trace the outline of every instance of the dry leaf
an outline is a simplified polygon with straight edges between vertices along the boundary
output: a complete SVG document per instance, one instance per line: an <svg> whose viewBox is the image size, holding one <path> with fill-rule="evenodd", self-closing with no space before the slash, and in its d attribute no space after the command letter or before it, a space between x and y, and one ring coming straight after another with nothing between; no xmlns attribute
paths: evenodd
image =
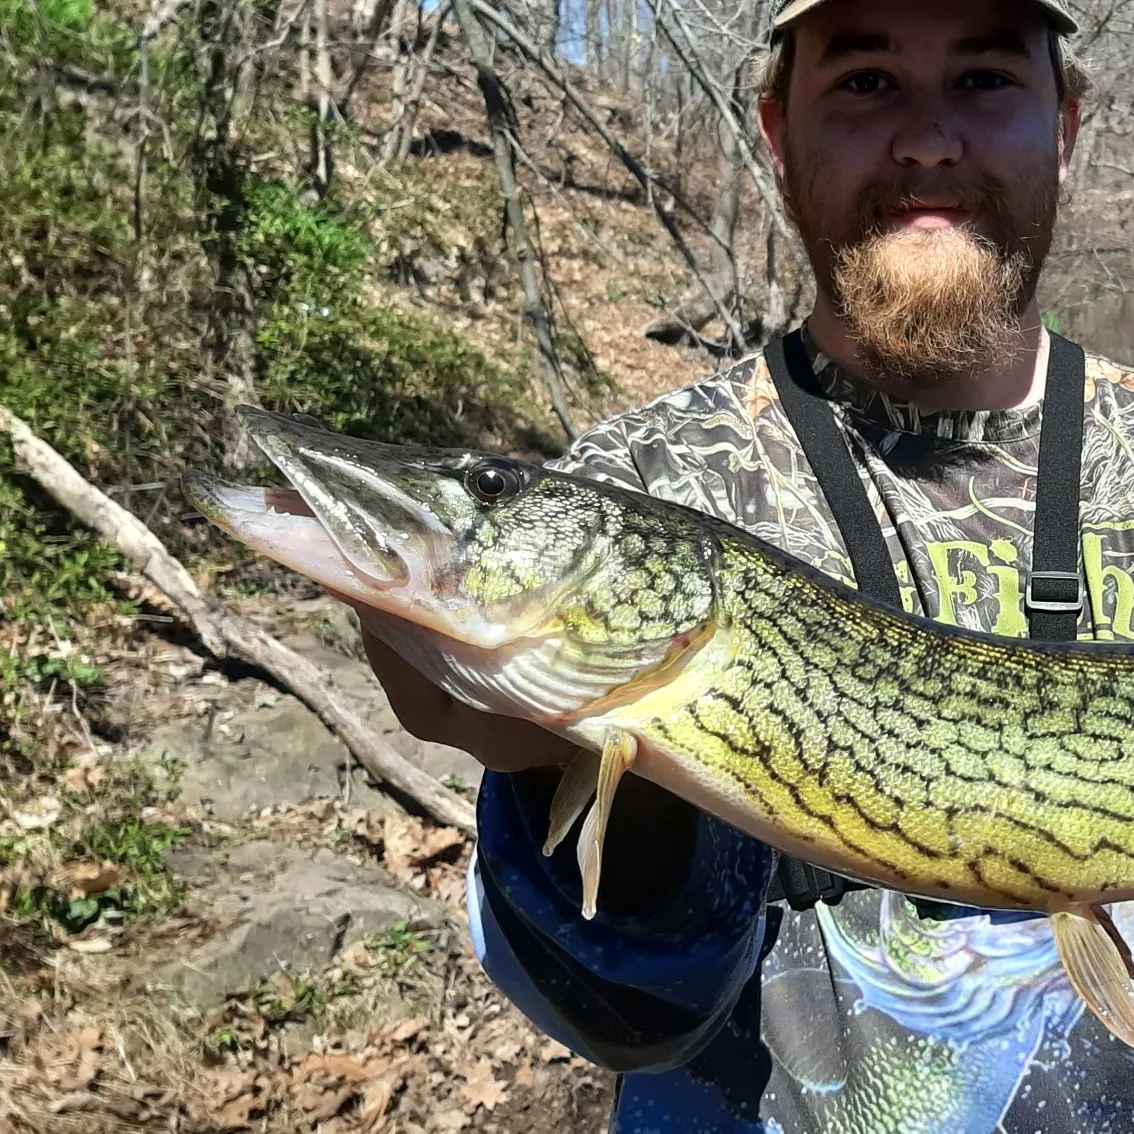
<svg viewBox="0 0 1134 1134"><path fill-rule="evenodd" d="M347 965L363 969L371 967L374 963L374 958L362 941L358 941L347 948L343 954L343 958Z"/></svg>
<svg viewBox="0 0 1134 1134"><path fill-rule="evenodd" d="M356 1093L355 1085L348 1084L335 1091L319 1091L306 1083L295 1092L296 1102L317 1121L325 1121L337 1114L347 1100Z"/></svg>
<svg viewBox="0 0 1134 1134"><path fill-rule="evenodd" d="M449 827L426 827L419 845L418 858L419 865L424 865L456 846L464 845L465 837L457 829Z"/></svg>
<svg viewBox="0 0 1134 1134"><path fill-rule="evenodd" d="M534 1082L534 1074L532 1066L529 1062L525 1062L517 1071L513 1078L513 1085L531 1087Z"/></svg>
<svg viewBox="0 0 1134 1134"><path fill-rule="evenodd" d="M97 754L88 752L78 757L72 766L63 773L61 778L66 787L77 793L95 792L106 777L107 773L106 766Z"/></svg>
<svg viewBox="0 0 1134 1134"><path fill-rule="evenodd" d="M388 814L383 819L384 863L399 881L420 887L422 880L422 868L452 848L464 844L464 836L454 828L430 826L416 817Z"/></svg>
<svg viewBox="0 0 1134 1134"><path fill-rule="evenodd" d="M409 1040L417 1036L428 1024L424 1017L410 1017L398 1023L383 1034L383 1039L394 1044L404 1044Z"/></svg>
<svg viewBox="0 0 1134 1134"><path fill-rule="evenodd" d="M542 1061L546 1063L561 1060L565 1060L570 1059L572 1053L566 1046L553 1039L548 1039L539 1052L539 1056Z"/></svg>
<svg viewBox="0 0 1134 1134"><path fill-rule="evenodd" d="M245 1094L229 1101L223 1105L219 1111L210 1116L223 1130L237 1130L252 1127L251 1115L253 1111L261 1109L261 1101L251 1094Z"/></svg>
<svg viewBox="0 0 1134 1134"><path fill-rule="evenodd" d="M81 1030L78 1037L78 1069L76 1073L76 1084L83 1086L88 1085L94 1078L97 1072L102 1039L101 1029L91 1026Z"/></svg>
<svg viewBox="0 0 1134 1134"><path fill-rule="evenodd" d="M323 1072L327 1074L354 1082L363 1082L373 1078L381 1068L380 1061L372 1060L364 1065L358 1056L341 1053L310 1053L295 1073L300 1082L305 1082L318 1072Z"/></svg>
<svg viewBox="0 0 1134 1134"><path fill-rule="evenodd" d="M388 1079L382 1078L370 1084L364 1092L359 1112L359 1119L364 1131L370 1131L380 1122L385 1115L393 1098L396 1085Z"/></svg>
<svg viewBox="0 0 1134 1134"><path fill-rule="evenodd" d="M384 860L385 865L395 877L404 882L409 882L416 872L414 866L420 831L409 817L387 815L383 824Z"/></svg>
<svg viewBox="0 0 1134 1134"><path fill-rule="evenodd" d="M111 939L106 937L90 939L77 939L68 941L68 949L84 954L98 954L108 952L114 947Z"/></svg>
<svg viewBox="0 0 1134 1134"><path fill-rule="evenodd" d="M498 1063L505 1063L512 1062L519 1053L523 1046L521 1042L511 1038L506 1038L497 1044L493 1049L493 1059Z"/></svg>
<svg viewBox="0 0 1134 1134"><path fill-rule="evenodd" d="M382 817L372 809L363 809L359 808L349 813L345 818L344 823L356 837L370 844L376 849L381 848L384 840L384 831Z"/></svg>
<svg viewBox="0 0 1134 1134"><path fill-rule="evenodd" d="M506 1093L501 1083L495 1079L492 1062L482 1059L475 1068L465 1074L466 1082L462 1090L470 1105L470 1113L481 1105L490 1111L506 1099Z"/></svg>
<svg viewBox="0 0 1134 1134"><path fill-rule="evenodd" d="M13 812L14 821L24 830L32 830L41 829L52 826L58 819L62 811L62 804L59 799L53 796L43 796L27 805L26 809Z"/></svg>
<svg viewBox="0 0 1134 1134"><path fill-rule="evenodd" d="M255 1081L255 1075L248 1072L234 1069L219 1069L212 1072L210 1076L212 1088L208 1093L224 1101L236 1099L246 1092L250 1091Z"/></svg>
<svg viewBox="0 0 1134 1134"><path fill-rule="evenodd" d="M48 1110L53 1114L60 1114L72 1111L90 1109L99 1103L99 1096L88 1091L77 1091L52 1100L48 1105Z"/></svg>
<svg viewBox="0 0 1134 1134"><path fill-rule="evenodd" d="M101 894L118 886L125 877L125 872L113 863L74 862L63 865L63 878L70 888L70 895L72 899L85 897L91 894Z"/></svg>
<svg viewBox="0 0 1134 1134"><path fill-rule="evenodd" d="M433 1129L447 1134L459 1131L471 1123L471 1118L461 1110L451 1109L431 1115L431 1124Z"/></svg>

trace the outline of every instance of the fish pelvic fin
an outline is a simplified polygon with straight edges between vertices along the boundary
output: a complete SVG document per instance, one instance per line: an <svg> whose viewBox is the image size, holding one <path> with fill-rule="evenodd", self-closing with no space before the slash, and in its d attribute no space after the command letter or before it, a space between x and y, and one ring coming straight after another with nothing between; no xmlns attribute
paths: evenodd
<svg viewBox="0 0 1134 1134"><path fill-rule="evenodd" d="M1134 1047L1134 959L1106 910L1099 904L1073 911L1062 911L1052 915L1054 935L1061 958L1072 985L1090 1009L1110 1032L1129 1046Z"/></svg>
<svg viewBox="0 0 1134 1134"><path fill-rule="evenodd" d="M589 920L597 913L597 898L601 869L604 840L615 793L623 775L633 766L637 751L637 741L632 734L621 729L613 728L607 731L598 772L595 800L584 822L577 847L577 855L582 881L582 916Z"/></svg>
<svg viewBox="0 0 1134 1134"><path fill-rule="evenodd" d="M579 748L567 767L557 787L551 806L548 834L542 850L544 856L550 857L568 833L595 793L598 783L600 764L600 755L586 749Z"/></svg>

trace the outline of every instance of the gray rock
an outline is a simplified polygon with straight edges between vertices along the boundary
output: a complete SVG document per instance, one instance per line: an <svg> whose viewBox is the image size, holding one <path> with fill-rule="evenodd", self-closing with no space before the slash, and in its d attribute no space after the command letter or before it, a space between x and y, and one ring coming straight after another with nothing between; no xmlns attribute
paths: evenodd
<svg viewBox="0 0 1134 1134"><path fill-rule="evenodd" d="M226 822L235 822L248 813L277 803L339 797L351 756L346 747L301 701L264 683L248 680L253 693L234 687L231 697L212 695L209 713L156 728L131 754L160 770L169 760L182 764L180 799ZM439 779L454 776L471 785L479 785L482 768L471 756L445 745L422 743L408 734L397 721L383 691L367 665L305 633L285 639L286 643L328 670L339 688L373 730L410 760ZM352 772L351 803L383 810L395 805L356 763Z"/></svg>
<svg viewBox="0 0 1134 1134"><path fill-rule="evenodd" d="M440 903L396 889L388 875L377 867L358 864L324 849L310 854L277 842L255 841L223 850L174 850L166 857L171 871L194 883L217 930L206 942L177 961L158 970L151 984L152 990L170 992L191 1008L202 1010L220 1003L226 995L251 989L283 968L294 973L320 969L332 962L336 952L369 933L380 932L402 921L418 928L437 926L445 913Z"/></svg>

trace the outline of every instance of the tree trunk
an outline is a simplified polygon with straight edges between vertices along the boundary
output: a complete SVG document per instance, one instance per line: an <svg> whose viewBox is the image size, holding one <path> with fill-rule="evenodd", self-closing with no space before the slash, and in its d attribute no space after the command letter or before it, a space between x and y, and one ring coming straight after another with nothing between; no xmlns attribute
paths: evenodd
<svg viewBox="0 0 1134 1134"><path fill-rule="evenodd" d="M603 0L584 0L586 45L586 70L593 75L602 78L604 62L604 50L601 13Z"/></svg>
<svg viewBox="0 0 1134 1134"><path fill-rule="evenodd" d="M399 144L394 160L400 163L408 158L413 138L415 125L428 72L437 44L443 23L451 8L451 3L445 2L437 9L434 25L421 58L415 65L415 75L411 90L406 102L399 131Z"/></svg>
<svg viewBox="0 0 1134 1134"><path fill-rule="evenodd" d="M239 241L244 222L243 172L231 130L246 98L247 51L238 8L209 3L198 8L200 40L207 50L211 68L202 89L198 129L189 156L212 200L208 219L211 237L205 250L213 270L214 285L205 335L207 356L214 372L223 375L225 387L224 406L242 401L258 404L253 378L255 358L253 308L249 283L239 257ZM254 456L254 447L243 430L234 429L231 414L224 414L217 433L226 466L239 472Z"/></svg>
<svg viewBox="0 0 1134 1134"><path fill-rule="evenodd" d="M615 137L590 106L579 94L567 76L517 28L483 0L461 0L462 6L485 17L506 34L561 90L575 108L598 134L645 191L652 177ZM712 296L712 291L696 258L669 212L663 208L655 193L652 201L656 217L666 230L696 280ZM744 333L727 308L717 304L718 313L725 324L734 343L744 343ZM690 208L688 213L696 218L697 214Z"/></svg>
<svg viewBox="0 0 1134 1134"><path fill-rule="evenodd" d="M509 135L514 123L507 92L493 66L489 39L468 0L454 0L454 10L469 49L477 74L493 139L494 156L508 220L515 243L515 254L520 268L525 297L525 312L536 338L544 378L554 409L569 440L574 441L578 433L567 408L565 386L552 332L551 319L542 294L536 269L536 257L530 240L515 174L512 146Z"/></svg>
<svg viewBox="0 0 1134 1134"><path fill-rule="evenodd" d="M388 168L398 157L401 147L403 120L406 110L406 96L414 63L412 39L405 34L405 23L408 5L407 0L397 0L391 20L391 35L397 59L393 71L391 87L393 96L390 127L386 134L378 164L380 168Z"/></svg>
<svg viewBox="0 0 1134 1134"><path fill-rule="evenodd" d="M710 226L713 239L710 256L711 281L713 285L731 293L733 308L738 321L743 323L744 298L735 253L735 234L739 216L744 166L738 137L722 117L718 117L717 128L720 152L718 193ZM731 96L733 113L743 129L747 126L747 96L743 81L745 68L743 60L734 72Z"/></svg>
<svg viewBox="0 0 1134 1134"><path fill-rule="evenodd" d="M550 55L554 58L558 55L558 41L561 28L560 0L547 0L549 28L546 40L546 47Z"/></svg>
<svg viewBox="0 0 1134 1134"><path fill-rule="evenodd" d="M327 0L315 0L316 40L316 55L315 76L317 88L317 116L312 133L312 172L317 192L323 198L329 193L332 174L333 161L329 143L326 134L326 125L331 119L331 92L332 78L327 31Z"/></svg>

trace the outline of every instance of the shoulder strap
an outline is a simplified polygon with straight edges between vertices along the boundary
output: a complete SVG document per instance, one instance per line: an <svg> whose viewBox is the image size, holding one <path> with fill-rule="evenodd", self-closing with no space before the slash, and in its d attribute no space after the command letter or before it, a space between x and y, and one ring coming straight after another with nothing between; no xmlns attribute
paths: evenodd
<svg viewBox="0 0 1134 1134"><path fill-rule="evenodd" d="M1032 639L1072 641L1077 637L1078 616L1084 605L1084 589L1079 570L1079 526L1081 461L1084 411L1085 357L1082 348L1055 333L1050 334L1050 355L1043 404L1034 519L1032 568L1025 589L1025 605Z"/></svg>
<svg viewBox="0 0 1134 1134"><path fill-rule="evenodd" d="M765 356L782 405L829 504L852 561L859 590L883 602L901 609L901 597L894 566L858 471L828 403L820 391L804 347L799 329L765 346Z"/></svg>

